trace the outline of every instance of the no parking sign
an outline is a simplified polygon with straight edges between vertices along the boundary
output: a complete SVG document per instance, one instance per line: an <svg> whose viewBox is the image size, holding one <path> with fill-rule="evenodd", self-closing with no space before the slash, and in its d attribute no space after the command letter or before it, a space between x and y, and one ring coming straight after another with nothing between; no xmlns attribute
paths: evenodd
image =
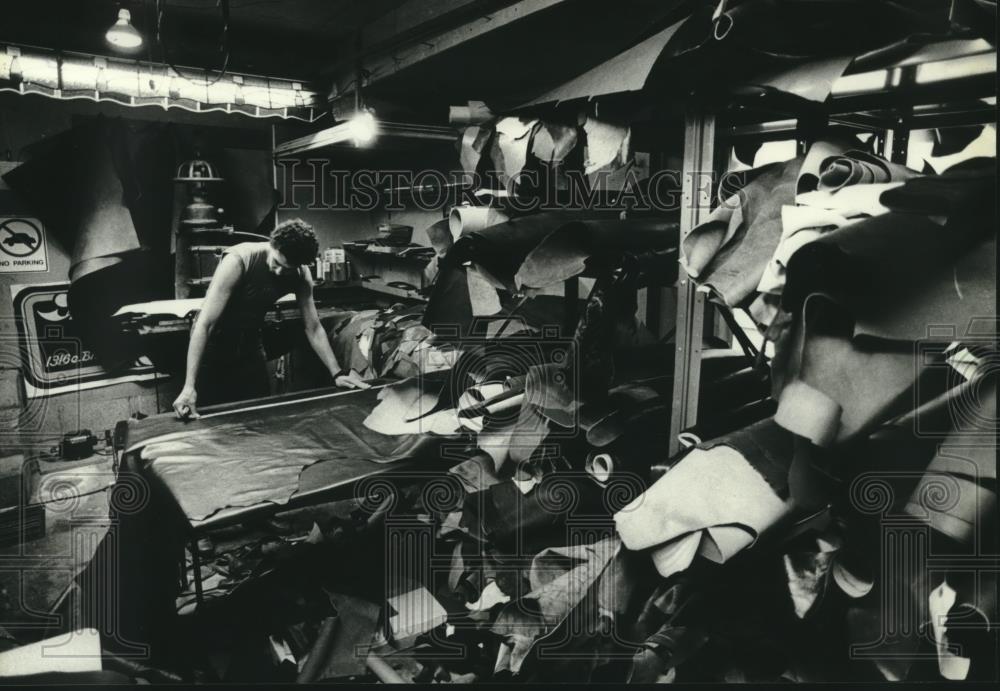
<svg viewBox="0 0 1000 691"><path fill-rule="evenodd" d="M42 272L48 271L47 252L43 225L38 219L22 217L0 217L0 272L7 273Z"/></svg>

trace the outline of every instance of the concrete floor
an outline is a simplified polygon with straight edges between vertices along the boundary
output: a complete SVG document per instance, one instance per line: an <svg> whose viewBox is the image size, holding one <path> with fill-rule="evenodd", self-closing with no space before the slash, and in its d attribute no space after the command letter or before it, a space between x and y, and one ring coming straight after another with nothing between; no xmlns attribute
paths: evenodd
<svg viewBox="0 0 1000 691"><path fill-rule="evenodd" d="M19 639L33 639L33 634L49 627L65 624L47 614L78 573L89 561L109 526L109 489L114 480L111 455L98 454L79 461L65 461L43 457L25 461L25 473L33 476L32 503L44 503L46 527L44 537L0 548L0 626Z"/></svg>

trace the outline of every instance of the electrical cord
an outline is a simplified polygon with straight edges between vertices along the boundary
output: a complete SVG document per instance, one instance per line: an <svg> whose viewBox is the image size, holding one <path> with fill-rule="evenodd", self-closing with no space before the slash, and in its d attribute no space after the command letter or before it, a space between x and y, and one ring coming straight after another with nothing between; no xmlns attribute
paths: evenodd
<svg viewBox="0 0 1000 691"><path fill-rule="evenodd" d="M74 494L70 497L58 498L42 501L32 502L32 505L48 506L48 505L64 503L68 500L75 500L82 497L91 496L103 492L107 492L112 489L113 485L109 485L97 489L86 492Z"/></svg>
<svg viewBox="0 0 1000 691"><path fill-rule="evenodd" d="M192 84L199 86L210 87L219 82L227 73L230 61L231 53L229 38L229 24L230 16L229 0L219 0L223 21L222 38L221 47L225 54L221 71L213 80L207 81L204 85L189 78L168 58L162 35L162 25L166 10L166 0L155 0L156 20L156 43L160 50L162 61L172 69L178 76Z"/></svg>

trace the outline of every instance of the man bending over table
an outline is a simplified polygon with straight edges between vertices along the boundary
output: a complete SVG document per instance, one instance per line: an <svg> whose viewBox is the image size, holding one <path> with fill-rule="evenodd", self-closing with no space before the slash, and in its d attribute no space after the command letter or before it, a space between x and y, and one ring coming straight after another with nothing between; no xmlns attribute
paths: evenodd
<svg viewBox="0 0 1000 691"><path fill-rule="evenodd" d="M297 218L281 223L272 232L269 241L241 243L227 249L212 278L201 310L192 328L187 355L185 385L172 406L179 418L199 417L196 406L201 392L203 405L262 397L271 393L262 338L265 313L282 296L292 292L296 295L308 341L339 387L368 388L357 374L341 369L318 317L313 297L313 282L307 266L317 256L318 244L312 227Z"/></svg>

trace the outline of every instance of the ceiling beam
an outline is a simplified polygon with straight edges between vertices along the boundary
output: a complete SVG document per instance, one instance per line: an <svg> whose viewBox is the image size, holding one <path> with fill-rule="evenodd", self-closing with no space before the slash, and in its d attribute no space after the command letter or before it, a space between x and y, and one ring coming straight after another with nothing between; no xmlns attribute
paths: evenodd
<svg viewBox="0 0 1000 691"><path fill-rule="evenodd" d="M493 12L506 4L511 4L517 0L408 0L396 9L388 12L359 28L354 36L356 44L339 47L337 59L324 68L322 76L331 77L346 68L354 70L357 59L401 49L409 42L418 41L445 30L451 29L480 14Z"/></svg>
<svg viewBox="0 0 1000 691"><path fill-rule="evenodd" d="M359 62L364 74L363 88L472 40L566 1L562 0L521 0L517 2L484 2L480 0L411 0L406 4L362 29L363 47L352 56L339 62L334 69L330 98L331 102L341 101L354 92ZM465 15L465 19L461 26L425 32L432 26L440 27L441 19L456 20L456 15Z"/></svg>

